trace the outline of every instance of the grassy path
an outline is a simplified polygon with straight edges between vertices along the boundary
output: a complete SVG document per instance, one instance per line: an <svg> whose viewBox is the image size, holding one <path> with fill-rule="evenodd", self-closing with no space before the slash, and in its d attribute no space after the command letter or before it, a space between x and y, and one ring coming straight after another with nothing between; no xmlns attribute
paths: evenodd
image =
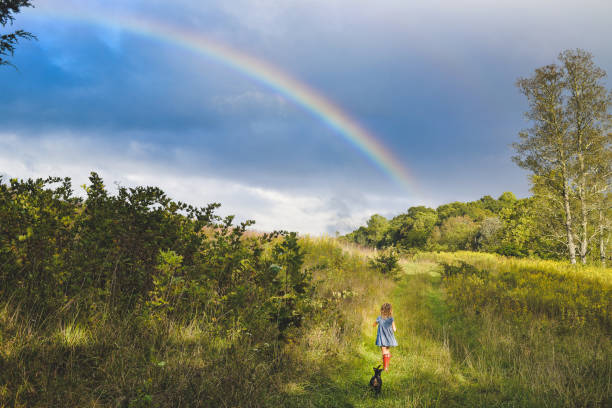
<svg viewBox="0 0 612 408"><path fill-rule="evenodd" d="M356 351L356 356L345 372L339 373L336 379L338 385L346 390L350 406L361 407L402 407L465 406L457 385L465 381L460 374L454 372L449 348L444 336L447 313L438 285L439 281L435 264L404 264L405 274L388 299L393 305L398 330L397 335L399 346L393 350L389 373L383 373L383 393L378 397L373 397L364 386L371 375L371 367L380 363L380 349L374 345L375 333L370 321L365 322L362 335L364 340ZM372 310L372 321L375 317L376 310Z"/></svg>
<svg viewBox="0 0 612 408"><path fill-rule="evenodd" d="M517 323L485 310L482 314L449 311L442 288L438 264L421 260L417 262L403 261L404 274L398 282L385 282L385 289L376 282L367 282L364 301L351 310L352 343L337 348L345 353L337 357L332 351L322 365L318 365L317 374L301 377L293 390L288 390L279 406L298 407L445 407L597 407L612 406L609 367L605 356L610 355L609 339L601 332L560 332L553 330L555 322L539 317ZM398 330L396 334L399 346L393 349L389 373L383 373L383 390L378 398L367 387L374 367L382 363L380 351L374 344L376 330L372 325L381 303L392 302Z"/></svg>
<svg viewBox="0 0 612 408"><path fill-rule="evenodd" d="M444 337L447 314L439 287L439 277L434 263L405 263L404 268L405 274L395 286L388 299L380 299L379 303L391 301L398 330L396 334L399 346L393 349L389 372L383 374L383 392L376 398L367 385L373 372L372 367L382 363L380 350L375 344L375 329L372 325L378 310L371 310L369 320L364 321L361 328L361 341L350 356L344 356L343 362L332 369L330 377L322 378L307 385L303 393L289 404L297 406L328 407L433 407L474 406L472 400L469 404L463 396L465 380L459 371L454 370L450 350Z"/></svg>

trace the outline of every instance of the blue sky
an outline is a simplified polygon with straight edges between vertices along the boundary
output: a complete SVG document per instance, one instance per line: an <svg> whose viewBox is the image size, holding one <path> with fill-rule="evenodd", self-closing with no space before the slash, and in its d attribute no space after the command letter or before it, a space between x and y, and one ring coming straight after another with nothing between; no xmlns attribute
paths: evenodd
<svg viewBox="0 0 612 408"><path fill-rule="evenodd" d="M90 171L98 171L110 185L158 184L172 196L195 205L221 201L223 214L236 214L239 219L256 219L259 230L286 229L315 234L345 232L364 222L373 212L391 216L413 205L436 205L456 200L474 200L486 194L497 196L508 189L523 197L530 194L526 174L511 162L512 146L520 130L528 126L522 115L527 105L514 85L517 77L530 75L535 68L553 62L561 50L579 47L592 52L598 65L612 74L611 24L612 4L608 1L404 1L304 0L160 1L34 0L36 7L19 14L15 26L37 34L39 41L21 43L13 60L19 69L0 69L0 173L12 177L68 175L81 185ZM269 88L222 65L184 49L135 34L111 24L103 27L62 17L68 11L144 17L188 28L274 65L326 96L369 130L409 169L417 185L414 189L401 188L363 154L310 113Z"/></svg>

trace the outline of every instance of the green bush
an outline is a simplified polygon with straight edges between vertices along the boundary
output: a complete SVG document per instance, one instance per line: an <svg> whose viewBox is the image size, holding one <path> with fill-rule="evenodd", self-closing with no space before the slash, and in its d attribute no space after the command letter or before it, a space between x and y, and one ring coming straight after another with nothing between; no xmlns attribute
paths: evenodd
<svg viewBox="0 0 612 408"><path fill-rule="evenodd" d="M214 316L223 316L220 324L227 327L240 321L244 329L260 333L262 314L273 320L280 334L292 327L299 327L309 309L309 300L314 290L309 272L303 269L304 256L295 233L245 234L253 220L234 225L232 216L221 218L214 214L218 204L197 208L169 199L161 189L151 187L119 188L116 195L110 195L98 174L92 173L84 198L74 196L69 179L52 178L22 181L12 180L7 185L0 180L0 277L0 300L16 302L38 322L51 313L69 313L83 320L115 314L151 313L159 318L180 316L198 311Z"/></svg>
<svg viewBox="0 0 612 408"><path fill-rule="evenodd" d="M369 264L370 268L379 272L385 275L389 275L393 276L399 273L400 269L399 262L399 256L398 251L392 248L383 251L379 251L374 257L369 260Z"/></svg>

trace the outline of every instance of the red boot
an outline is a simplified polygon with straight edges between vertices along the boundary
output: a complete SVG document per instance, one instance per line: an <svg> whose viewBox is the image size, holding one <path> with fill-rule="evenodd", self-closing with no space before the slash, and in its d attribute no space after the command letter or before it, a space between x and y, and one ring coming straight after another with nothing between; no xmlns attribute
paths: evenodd
<svg viewBox="0 0 612 408"><path fill-rule="evenodd" d="M383 365L384 371L388 371L389 363L390 359L390 355L389 354L385 354L384 356L383 354Z"/></svg>

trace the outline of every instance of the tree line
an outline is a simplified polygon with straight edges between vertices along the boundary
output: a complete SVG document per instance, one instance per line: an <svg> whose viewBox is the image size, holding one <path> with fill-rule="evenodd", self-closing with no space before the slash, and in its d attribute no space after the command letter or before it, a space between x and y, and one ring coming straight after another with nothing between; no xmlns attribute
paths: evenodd
<svg viewBox="0 0 612 408"><path fill-rule="evenodd" d="M366 224L344 237L350 241L379 248L392 247L433 251L479 250L515 256L536 256L544 258L569 259L571 263L597 261L605 266L610 250L610 233L612 222L611 192L612 166L612 117L609 112L612 101L612 94L604 85L606 71L596 66L590 53L579 49L561 52L557 63L538 68L531 77L518 79L517 86L526 97L529 105L526 116L532 126L519 133L519 141L513 145L517 153L512 159L520 166L530 171L531 197L519 200L511 193L505 193L496 200L488 195L477 201L465 203L457 202L443 205L435 209L423 207L411 207L406 212L389 220L379 215L372 216Z"/></svg>
<svg viewBox="0 0 612 408"><path fill-rule="evenodd" d="M442 205L434 209L423 206L411 207L406 212L389 219L377 214L373 215L365 225L344 236L346 240L362 245L381 249L391 247L404 251L454 251L465 250L494 252L511 256L536 256L544 258L556 258L561 250L555 243L539 236L539 224L536 215L536 206L534 198L517 199L513 193L506 192L496 199L490 196L485 196L473 202L454 202Z"/></svg>

